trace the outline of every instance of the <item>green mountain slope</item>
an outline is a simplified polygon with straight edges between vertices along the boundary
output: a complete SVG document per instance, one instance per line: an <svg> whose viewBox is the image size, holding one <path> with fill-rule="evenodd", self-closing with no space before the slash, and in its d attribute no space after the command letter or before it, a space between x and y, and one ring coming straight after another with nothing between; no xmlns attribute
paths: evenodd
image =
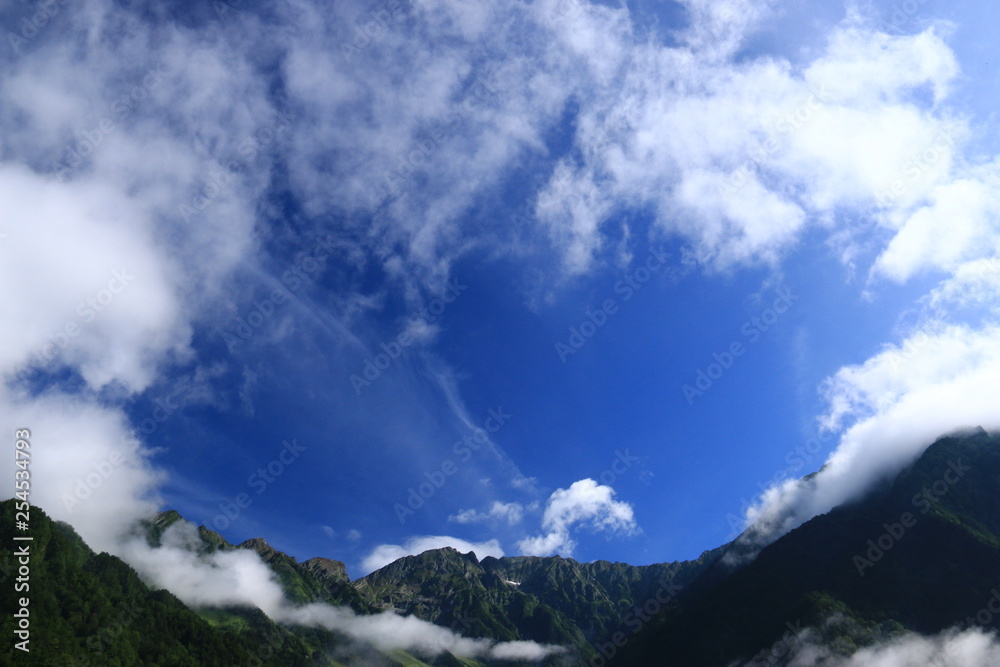
<svg viewBox="0 0 1000 667"><path fill-rule="evenodd" d="M862 500L816 517L762 550L756 559L737 571L720 576L721 563L678 596L678 602L623 648L616 647L614 665L724 665L768 658L777 664L791 634L810 627L843 654L906 630L932 634L964 622L985 607L1000 582L1000 440L981 430L971 434L944 438L932 445L915 463Z"/></svg>
<svg viewBox="0 0 1000 667"><path fill-rule="evenodd" d="M744 540L706 552L695 561L639 566L603 561L584 563L558 557L479 558L447 548L405 557L351 583L342 562L316 557L301 563L257 537L235 546L204 526L185 547L202 554L243 549L255 552L274 573L291 604L323 603L346 606L363 615L393 610L446 627L467 637L563 645L567 650L544 660L547 666L657 665L702 666L785 663L790 639L808 628L816 639L842 655L908 631L932 634L959 624L995 628L1000 613L982 613L1000 592L1000 439L981 430L938 440L910 466L857 501L806 522L737 567L727 557L749 553ZM235 607L190 610L169 592L150 589L131 567L112 555L94 553L68 525L51 521L40 509L31 508L31 654L16 653L12 641L0 649L0 664L77 665L186 665L221 664L482 667L484 663L444 654L426 659L402 651L382 652L327 630L276 624L258 609ZM0 543L0 599L4 612L0 628L9 638L15 634L15 542ZM137 529L153 547L173 537L166 532L183 518L175 512L163 512ZM13 534L15 501L0 502L0 518L6 534ZM491 660L490 667L517 663Z"/></svg>
<svg viewBox="0 0 1000 667"><path fill-rule="evenodd" d="M628 631L629 620L646 616L643 607L651 603L659 608L721 555L721 551L707 552L697 561L641 566L603 561L587 564L559 557L543 558L536 557L486 558L480 563L473 553L463 555L450 547L404 557L355 582L360 592L383 609L392 609L455 629L469 636L509 640L523 639L572 647L573 653L561 659L570 664L584 664L598 655L593 646L618 631Z"/></svg>
<svg viewBox="0 0 1000 667"><path fill-rule="evenodd" d="M54 523L40 508L31 507L28 591L16 592L12 583L14 568L0 589L0 606L4 611L0 625L4 637L14 637L14 612L20 607L15 597L29 598L30 640L28 653L15 649L12 641L5 641L0 652L1 664L51 665L174 665L245 664L259 656L266 665L334 665L333 660L324 660L300 638L268 621L262 614L249 614L245 627L238 633L216 627L193 612L169 592L150 590L131 567L112 555L94 553L68 525ZM15 501L0 502L0 524L7 535L13 535ZM11 540L0 545L0 562L14 567L15 558Z"/></svg>
<svg viewBox="0 0 1000 667"><path fill-rule="evenodd" d="M201 526L199 530L200 544L196 550L200 553L210 553L214 551L231 551L237 549L254 550L275 573L288 599L297 603L323 602L334 605L345 605L360 613L371 613L376 609L364 600L349 580L344 563L323 558L316 558L300 563L294 558L274 549L262 538L255 538L234 546L217 533ZM167 511L158 515L142 527L149 545L156 547L160 545L163 534L170 526L183 519L176 511Z"/></svg>
<svg viewBox="0 0 1000 667"><path fill-rule="evenodd" d="M391 609L451 628L467 636L509 640L523 639L570 646L585 646L585 640L581 632L565 616L484 569L472 552L464 556L450 547L403 558L357 581L355 586L383 609Z"/></svg>
<svg viewBox="0 0 1000 667"><path fill-rule="evenodd" d="M94 667L238 665L357 665L385 667L473 667L482 664L444 654L428 663L402 651L385 654L324 630L286 626L274 623L261 610L235 607L193 611L167 591L150 589L130 566L108 553L95 554L68 525L52 521L39 507L30 508L30 542L0 544L0 607L3 611L0 630L6 638L14 638L20 596L29 598L30 652L18 651L10 640L0 650L0 664ZM321 558L298 565L289 557L274 551L269 564L281 574L284 585L302 601L360 601L360 596L351 585L343 586L342 566ZM28 590L17 592L14 587L19 565L15 551L23 544L30 544ZM169 525L181 519L175 512L159 515L147 525L150 542L156 543ZM14 535L15 500L0 501L0 525L6 535ZM201 528L202 550L236 549L215 533ZM267 551L266 545L256 541L243 547Z"/></svg>
<svg viewBox="0 0 1000 667"><path fill-rule="evenodd" d="M603 561L584 563L556 556L548 558L530 557L488 558L483 561L483 568L504 580L516 582L518 590L535 597L571 620L591 643L599 642L617 630L630 618L642 613L642 608L652 600L670 600L720 556L722 551L704 552L698 560L639 566Z"/></svg>

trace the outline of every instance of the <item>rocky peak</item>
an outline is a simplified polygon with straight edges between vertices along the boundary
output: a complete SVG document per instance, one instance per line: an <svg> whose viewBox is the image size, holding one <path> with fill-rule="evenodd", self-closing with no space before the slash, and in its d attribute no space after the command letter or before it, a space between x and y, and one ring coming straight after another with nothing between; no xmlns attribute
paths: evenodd
<svg viewBox="0 0 1000 667"><path fill-rule="evenodd" d="M177 521L182 519L181 515L176 510L167 510L156 515L152 522L155 525L164 528L168 527Z"/></svg>
<svg viewBox="0 0 1000 667"><path fill-rule="evenodd" d="M346 571L346 567L343 562L321 557L314 557L303 562L302 566L313 574L322 579L329 579L334 581L346 583L350 581Z"/></svg>
<svg viewBox="0 0 1000 667"><path fill-rule="evenodd" d="M239 548L252 550L259 554L265 562L270 561L278 552L266 542L266 540L258 537L247 540L236 546Z"/></svg>

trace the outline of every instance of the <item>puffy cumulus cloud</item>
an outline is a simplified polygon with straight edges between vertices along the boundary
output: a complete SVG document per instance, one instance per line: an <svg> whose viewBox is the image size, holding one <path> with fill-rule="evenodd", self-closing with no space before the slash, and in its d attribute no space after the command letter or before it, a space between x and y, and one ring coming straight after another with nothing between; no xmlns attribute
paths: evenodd
<svg viewBox="0 0 1000 667"><path fill-rule="evenodd" d="M951 630L932 637L909 634L885 643L859 650L847 658L836 656L826 647L810 642L807 637L801 637L784 663L791 667L808 667L819 664L835 667L922 667L926 665L938 665L942 667L963 667L969 665L987 665L1000 663L1000 647L994 634L977 629L961 631Z"/></svg>
<svg viewBox="0 0 1000 667"><path fill-rule="evenodd" d="M887 226L901 224L897 218L922 198L924 188L957 180L952 168L966 129L943 108L919 104L922 90L929 88L942 105L959 70L954 55L936 26L915 35L885 35L854 12L831 33L825 49L813 61L796 64L764 55L733 59L734 50L770 12L767 3L737 1L722 3L688 2L691 21L675 47L649 43L618 49L618 43L634 40L627 31L610 31L605 42L593 42L595 52L611 42L611 53L623 53L618 77L595 80L577 95L581 98L573 153L561 159L537 199L538 219L562 253L568 273L585 272L605 243L607 227L614 212L642 207L655 211L658 227L690 241L695 259L715 268L776 261L797 241L807 224L831 224L831 213L845 206L860 210Z"/></svg>
<svg viewBox="0 0 1000 667"><path fill-rule="evenodd" d="M293 605L288 602L275 575L253 550L219 551L199 555L197 550L201 543L197 528L189 522L179 521L164 531L159 548L151 548L143 537L125 542L124 555L140 574L155 586L167 588L187 604L198 607L232 605L257 607L277 622L324 628L342 633L354 640L368 643L385 650L405 649L435 656L447 651L462 657L488 657L512 659L541 660L550 655L565 651L562 647L526 641L502 642L466 638L457 633L411 616L401 616L393 612L369 615L357 615L351 609L320 604Z"/></svg>
<svg viewBox="0 0 1000 667"><path fill-rule="evenodd" d="M59 17L20 48L0 78L0 96L10 101L0 109L3 163L0 167L0 218L3 222L0 305L8 315L0 325L5 344L0 356L0 411L4 423L30 427L38 439L32 473L46 483L36 485L33 498L57 519L68 521L96 548L114 551L113 536L132 521L157 509L156 489L164 477L150 465L150 452L137 440L119 405L156 385L167 368L193 360L191 340L195 323L218 312L235 270L255 254L255 210L271 172L266 155L239 155L240 142L270 121L274 111L267 97L267 85L226 41L228 33L154 24L109 2L95 1L64 6ZM33 394L25 380L36 373L81 379L80 384L55 382L43 395Z"/></svg>
<svg viewBox="0 0 1000 667"><path fill-rule="evenodd" d="M258 607L273 619L279 618L287 603L280 587L271 571L254 551L240 549L232 551L217 551L201 556L196 550L201 544L197 527L188 521L179 521L168 528L161 537L161 548L150 548L144 538L136 538L125 542L121 555L153 586L169 590L186 603L197 607L235 605Z"/></svg>
<svg viewBox="0 0 1000 667"><path fill-rule="evenodd" d="M591 521L596 528L603 530L631 530L634 526L634 520L631 508L627 503L613 500L615 492L610 486L600 485L590 478L574 482L568 489L557 489L550 497L544 512L542 526L547 529L559 528L584 521Z"/></svg>
<svg viewBox="0 0 1000 667"><path fill-rule="evenodd" d="M702 221L697 228L692 227L689 232L703 249L724 247L716 257L723 264L760 260L775 262L779 259L779 251L793 241L805 222L805 213L798 205L789 202L764 187L757 178L752 178L742 187L738 197L719 195L728 185L726 176L719 172L700 170L687 173L678 185L676 192L676 203L682 212L696 214Z"/></svg>
<svg viewBox="0 0 1000 667"><path fill-rule="evenodd" d="M958 68L940 25L913 35L885 35L852 13L811 61L798 63L739 50L771 11L769 2L686 0L690 20L667 46L636 31L627 7L555 0L530 3L390 2L374 10L362 3L316 4L295 0L262 17L250 11L158 24L104 0L71 4L5 68L0 80L2 153L0 172L0 239L4 348L0 353L0 415L51 436L35 466L42 507L80 527L85 540L106 546L117 526L153 509L158 476L118 408L96 398L103 391L130 398L157 383L166 367L192 358L192 330L233 313L234 272L261 273L258 248L273 178L324 232L375 258L410 301L443 284L454 262L471 248L511 236L467 214L502 191L525 163L542 168L542 182L523 194L538 210L524 242L557 249L565 274L586 272L611 238L629 238L629 230L609 230L619 211L650 211L660 232L685 238L695 259L713 269L779 260L811 224L840 225L842 207L872 218L890 238L872 272L872 285L906 281L927 270L955 272L929 299L942 308L972 296L971 267L996 255L996 164L964 158L967 124L945 106ZM757 513L785 524L794 503L793 523L852 494L944 431L965 423L995 426L985 404L997 369L996 326L953 325L939 312L940 325L924 327L928 342L913 354L901 345L906 371L893 368L892 348L836 375L827 387L830 427L855 422L811 491L794 484L772 490ZM636 529L631 507L592 480L582 480L548 498L540 535L520 542L524 553L570 552L574 527L629 534ZM501 556L499 543L425 537L377 548L366 561L372 569L406 554L446 545ZM109 443L127 443L113 471L81 506L62 502L91 467L113 455ZM20 381L38 369L83 378L78 394L31 396ZM571 115L575 123L570 153L552 154L546 140ZM378 297L343 298L361 312L377 307ZM416 340L433 341L436 328L410 331ZM367 38L357 24L363 18L379 28Z"/></svg>
<svg viewBox="0 0 1000 667"><path fill-rule="evenodd" d="M504 552L496 538L485 542L475 543L458 538L447 536L415 536L406 541L404 545L383 544L376 547L363 560L361 564L363 570L368 573L372 572L400 558L411 555L417 555L429 550L451 547L463 553L474 552L479 559L489 556L499 558L504 556Z"/></svg>
<svg viewBox="0 0 1000 667"><path fill-rule="evenodd" d="M877 106L887 102L894 103L907 100L919 87L928 86L932 89L936 101L943 101L959 69L955 56L941 39L943 25L914 35L890 35L868 29L859 16L851 16L844 28L832 34L825 54L809 66L805 74L808 79L824 86L830 98L846 103L853 102L866 106Z"/></svg>
<svg viewBox="0 0 1000 667"><path fill-rule="evenodd" d="M511 525L520 523L524 513L524 508L521 504L516 502L504 503L500 501L494 501L487 512L479 512L474 509L461 510L457 513L448 517L449 521L464 524L493 521L505 522Z"/></svg>
<svg viewBox="0 0 1000 667"><path fill-rule="evenodd" d="M955 385L958 383L974 383L981 373L1000 362L1000 325L978 330L965 325L945 325L936 323L914 333L899 345L888 345L883 352L861 365L845 367L826 383L825 392L830 408L823 420L825 428L837 428L849 417L885 414L892 410L904 409L907 403L918 402L910 410L918 409L939 398L939 392L954 389L972 389L976 384ZM950 409L933 411L948 413L954 407L959 423L967 422L981 412L983 407L972 404L968 410L957 409L956 401L968 401L974 392L963 392L943 404Z"/></svg>
<svg viewBox="0 0 1000 667"><path fill-rule="evenodd" d="M940 314L959 309L974 307L980 307L996 311L1000 306L1000 258L992 257L963 263L946 279L933 289L923 300L926 305L932 312Z"/></svg>
<svg viewBox="0 0 1000 667"><path fill-rule="evenodd" d="M617 212L654 210L660 229L690 240L698 260L717 267L778 260L810 223L845 205L861 207L873 216L912 202L921 188L909 186L879 206L877 197L905 175L915 148L930 147L945 129L955 140L922 173L920 187L947 174L964 127L943 109L920 104L924 88L943 106L959 67L938 26L914 35L886 35L854 13L831 33L827 47L811 62L794 63L765 55L737 56L739 47L771 14L770 2L685 2L690 18L669 47L637 34L627 8L550 0L529 6L503 2L473 11L446 3L387 4L378 34L356 47L359 7L347 2L325 13L299 2L298 33L281 65L291 104L299 113L290 141L291 186L311 210L344 212L356 220L373 220L385 248L404 247L405 267L429 279L442 276L458 255L502 230L484 229L464 214L480 199L492 197L510 172L529 161L549 166L549 179L536 192L526 191L539 229L562 256L565 273L584 273L612 236ZM569 111L574 115L575 140L568 154L551 156L543 138ZM428 33L438 36L432 51L422 39ZM483 17L489 15L491 30L481 31Z"/></svg>
<svg viewBox="0 0 1000 667"><path fill-rule="evenodd" d="M915 459L938 437L961 427L981 426L991 431L1000 428L992 387L1000 370L1000 324L977 327L931 323L898 345L890 345L863 364L841 368L824 386L829 408L821 421L827 429L836 429L850 423L824 467L808 481L789 480L766 491L757 505L747 511L747 519L752 525L748 537L769 542L805 521L865 492L876 481L893 475Z"/></svg>
<svg viewBox="0 0 1000 667"><path fill-rule="evenodd" d="M518 544L518 549L523 555L532 556L549 556L558 553L563 553L570 557L575 546L568 532L551 532L546 534L523 539Z"/></svg>
<svg viewBox="0 0 1000 667"><path fill-rule="evenodd" d="M988 401L989 377L1000 369L1000 325L994 320L997 306L995 264L999 249L996 161L971 160L965 156L969 127L942 108L959 68L938 27L916 35L895 37L880 35L862 45L867 29L856 23L836 32L825 55L805 70L803 78L822 89L816 116L792 136L797 151L775 153L786 165L795 164L813 183L803 200L806 211L830 211L845 204L870 216L887 242L876 247L867 285L869 295L919 277L938 276L939 282L917 302L920 319L899 344L888 344L864 363L843 367L821 386L828 406L820 421L824 429L841 433L840 443L821 471L809 481L790 480L770 488L745 515L750 529L744 539L770 541L812 517L865 492L875 481L897 473L942 434L979 425L992 430L1000 424ZM927 111L916 100L922 90L932 92L936 105ZM852 266L858 255L849 240L841 258ZM901 63L909 63L906 77L894 75Z"/></svg>
<svg viewBox="0 0 1000 667"><path fill-rule="evenodd" d="M0 326L0 333L7 343L0 355L0 369L7 378L17 369L29 366L53 367L62 364L77 368L89 386L97 390L116 380L140 391L150 385L157 372L156 364L167 354L185 351L190 335L173 260L157 248L151 212L120 188L99 181L63 183L19 165L0 167L0 217L17 225L4 245L4 260L0 265L0 282L20 287L4 291L0 301L10 315Z"/></svg>
<svg viewBox="0 0 1000 667"><path fill-rule="evenodd" d="M902 225L878 259L874 271L902 283L921 272L932 271L956 272L963 264L975 260L994 257L1000 253L1000 198L997 165L993 164L987 169L979 169L965 177L939 185L930 191L927 204L915 210L903 221Z"/></svg>
<svg viewBox="0 0 1000 667"><path fill-rule="evenodd" d="M690 47L704 57L716 60L731 57L757 25L771 13L774 2L769 0L681 0L690 13L690 27L681 37Z"/></svg>
<svg viewBox="0 0 1000 667"><path fill-rule="evenodd" d="M524 539L517 544L522 554L534 556L547 556L558 552L566 556L571 555L576 543L571 539L571 530L578 526L586 526L596 531L629 535L634 534L638 529L631 505L625 502L614 500L615 492L612 487L599 484L590 478L574 482L568 489L558 489L548 498L542 519L542 528L545 534Z"/></svg>
<svg viewBox="0 0 1000 667"><path fill-rule="evenodd" d="M115 552L122 532L133 522L155 513L159 507L158 489L165 476L149 463L149 451L133 434L128 422L117 409L100 405L88 398L55 393L32 397L18 390L0 387L0 427L11 433L16 429L29 428L31 435L31 501L46 511L52 518L70 523L95 550Z"/></svg>

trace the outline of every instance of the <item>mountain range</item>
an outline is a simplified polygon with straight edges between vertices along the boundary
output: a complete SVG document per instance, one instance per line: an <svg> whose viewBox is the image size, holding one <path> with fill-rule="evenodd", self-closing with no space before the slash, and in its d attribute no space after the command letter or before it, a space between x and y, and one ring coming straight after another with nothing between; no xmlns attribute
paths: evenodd
<svg viewBox="0 0 1000 667"><path fill-rule="evenodd" d="M403 558L352 582L343 563L320 557L300 562L258 538L234 545L206 527L197 528L197 540L185 547L201 559L219 553L254 552L270 570L292 608L319 603L351 610L352 618L374 618L385 612L421 619L471 639L562 647L534 660L547 665L702 665L787 664L796 648L808 642L831 660L914 633L932 635L955 627L991 630L1000 588L1000 438L980 429L940 438L909 466L870 490L867 495L814 518L768 544L754 542L748 533L691 561L636 566L602 561L583 563L563 557L479 557L446 547ZM376 636L369 642L336 627L290 623L248 606L189 607L169 591L158 590L119 557L92 551L68 524L52 521L40 508L31 508L31 653L19 652L8 640L0 651L3 664L78 665L356 665L459 666L528 664L514 654L461 655L461 651L387 648ZM13 588L18 563L10 539L0 545L4 637L14 636L18 593ZM168 510L136 529L153 550L162 545L171 527L185 522L179 514ZM3 525L14 527L15 501L0 503Z"/></svg>

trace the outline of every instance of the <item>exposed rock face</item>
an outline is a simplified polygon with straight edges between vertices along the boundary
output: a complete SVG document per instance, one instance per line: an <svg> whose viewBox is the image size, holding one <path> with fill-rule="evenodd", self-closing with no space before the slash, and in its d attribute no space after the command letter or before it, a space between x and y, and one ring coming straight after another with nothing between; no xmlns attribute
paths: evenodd
<svg viewBox="0 0 1000 667"><path fill-rule="evenodd" d="M237 545L237 548L253 550L260 555L265 562L270 562L278 552L263 539L258 537L247 540Z"/></svg>
<svg viewBox="0 0 1000 667"><path fill-rule="evenodd" d="M343 562L321 557L314 557L303 562L302 566L320 578L324 578L334 581L349 584L350 580L346 570L346 566Z"/></svg>

